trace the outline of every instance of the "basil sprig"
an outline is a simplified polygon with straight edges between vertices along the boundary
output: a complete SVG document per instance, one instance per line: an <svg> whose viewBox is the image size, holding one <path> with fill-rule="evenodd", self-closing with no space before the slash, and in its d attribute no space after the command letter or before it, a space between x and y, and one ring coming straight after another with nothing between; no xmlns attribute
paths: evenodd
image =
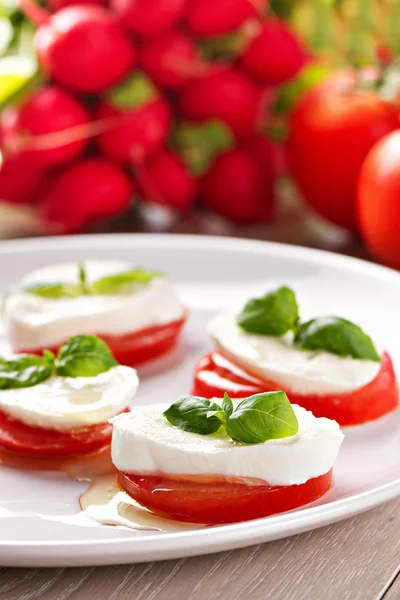
<svg viewBox="0 0 400 600"><path fill-rule="evenodd" d="M232 401L226 392L221 406L205 398L193 396L186 396L181 398L167 409L162 415L173 425L185 431L206 435L215 433L224 426L226 433L232 440L247 444L260 444L272 439L279 439L294 436L298 431L298 420L284 391L257 394L244 399L234 408Z"/></svg>
<svg viewBox="0 0 400 600"><path fill-rule="evenodd" d="M95 336L83 335L79 335L71 338L62 346L59 352L57 362L56 369L57 375L72 377L93 377L114 367L118 364L112 355L106 343L102 340Z"/></svg>
<svg viewBox="0 0 400 600"><path fill-rule="evenodd" d="M295 293L290 288L283 286L276 290L268 293L259 298L251 299L237 316L236 320L238 325L247 332L260 335L275 336L280 336L290 331L294 333L293 343L298 349L307 350L323 351L342 356L349 356L356 359L380 362L380 357L370 337L357 325L345 319L335 316L319 317L301 324Z"/></svg>
<svg viewBox="0 0 400 600"><path fill-rule="evenodd" d="M27 355L21 355L8 360L0 358L0 390L32 387L47 380L53 375L68 377L93 377L109 370L118 364L112 355L106 343L95 336L87 336L79 335L71 338L60 348L57 359L51 351L43 350L43 356Z"/></svg>
<svg viewBox="0 0 400 600"><path fill-rule="evenodd" d="M15 389L29 387L36 385L46 380L52 375L53 369L53 365L44 357L29 355L22 355L8 360L0 358L0 390L11 389Z"/></svg>
<svg viewBox="0 0 400 600"><path fill-rule="evenodd" d="M352 358L368 360L380 362L380 357L375 348L371 338L364 333L361 328L349 321L339 317L331 316L313 319L303 324L297 329L294 340L296 347L306 350L318 350L322 349L328 352L342 356L351 356Z"/></svg>
<svg viewBox="0 0 400 600"><path fill-rule="evenodd" d="M299 310L294 292L286 286L282 286L276 290L270 292L259 298L250 299L237 317L237 322L240 327L248 332L265 335L278 336L282 335L294 328L299 320Z"/></svg>
<svg viewBox="0 0 400 600"><path fill-rule="evenodd" d="M106 276L97 280L90 284L87 281L87 274L84 265L78 265L77 284L60 282L38 283L28 284L19 291L50 299L69 298L87 295L101 295L130 294L141 287L146 285L155 278L163 276L160 271L154 271L138 268Z"/></svg>

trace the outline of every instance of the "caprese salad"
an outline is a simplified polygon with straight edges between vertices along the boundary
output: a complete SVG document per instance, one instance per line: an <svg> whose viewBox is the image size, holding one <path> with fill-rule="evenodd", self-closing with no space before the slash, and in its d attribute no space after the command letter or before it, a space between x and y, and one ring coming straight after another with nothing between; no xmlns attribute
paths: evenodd
<svg viewBox="0 0 400 600"><path fill-rule="evenodd" d="M3 317L6 336L15 352L41 353L43 348L50 348L55 352L71 335L86 334L97 335L106 342L117 361L122 364L133 366L158 356L172 349L177 342L186 318L186 310L177 297L171 285L161 272L134 268L128 262L111 260L88 260L81 264L69 263L54 265L37 270L23 278L16 289L9 293L4 303Z"/></svg>
<svg viewBox="0 0 400 600"><path fill-rule="evenodd" d="M112 417L127 410L129 402L135 394L138 387L138 377L134 368L118 365L104 341L94 336L73 336L61 348L57 357L50 350L45 350L42 355L17 355L7 359L0 359L0 450L32 456L51 457L62 457L88 454L99 450L111 443L112 425L107 421Z"/></svg>
<svg viewBox="0 0 400 600"><path fill-rule="evenodd" d="M317 418L304 408L291 404L283 391L256 394L241 400L232 400L226 393L223 400L191 396L183 397L172 405L164 404L135 407L128 413L113 418L112 461L118 472L119 483L128 494L151 511L163 517L192 523L219 524L243 521L263 517L290 510L317 500L330 489L332 482L332 471L343 437L338 424L325 418Z"/></svg>
<svg viewBox="0 0 400 600"><path fill-rule="evenodd" d="M333 419L341 425L355 425L379 418L397 407L399 400L398 386L391 359L388 353L379 354L370 338L362 329L350 321L336 316L318 317L305 322L300 321L298 305L293 291L284 286L261 297L250 300L239 313L228 311L216 316L209 325L209 331L217 349L200 359L195 368L193 394L206 397L219 396L226 390L235 399L251 394L282 389L286 392L291 402L311 411L315 416Z"/></svg>

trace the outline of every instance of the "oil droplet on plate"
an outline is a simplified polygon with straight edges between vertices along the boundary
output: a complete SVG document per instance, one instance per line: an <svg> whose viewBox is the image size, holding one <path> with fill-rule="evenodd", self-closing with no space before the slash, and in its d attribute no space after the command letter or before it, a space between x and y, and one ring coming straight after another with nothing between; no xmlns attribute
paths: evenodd
<svg viewBox="0 0 400 600"><path fill-rule="evenodd" d="M154 514L138 503L119 487L116 473L96 476L91 481L89 489L80 496L80 505L85 515L105 525L123 526L131 529L164 532L185 531L204 528L204 525L185 523L163 518Z"/></svg>

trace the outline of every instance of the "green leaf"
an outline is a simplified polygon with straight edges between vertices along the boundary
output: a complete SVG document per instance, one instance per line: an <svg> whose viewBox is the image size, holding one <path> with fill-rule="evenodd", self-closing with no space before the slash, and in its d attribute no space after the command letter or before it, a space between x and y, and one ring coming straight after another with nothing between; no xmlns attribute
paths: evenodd
<svg viewBox="0 0 400 600"><path fill-rule="evenodd" d="M171 424L185 431L206 435L214 433L221 427L223 421L215 414L221 412L221 407L215 403L205 398L193 396L183 396L166 410L163 415Z"/></svg>
<svg viewBox="0 0 400 600"><path fill-rule="evenodd" d="M95 336L89 335L79 335L70 338L60 349L58 356L56 371L58 375L69 377L93 377L110 369L118 365L105 342Z"/></svg>
<svg viewBox="0 0 400 600"><path fill-rule="evenodd" d="M181 122L173 131L170 141L171 145L183 158L185 163L193 174L198 176L203 174L207 171L216 155L224 150L230 148L233 144L233 137L228 127L221 121L217 119L211 119L199 124L195 123Z"/></svg>
<svg viewBox="0 0 400 600"><path fill-rule="evenodd" d="M232 414L233 410L233 404L231 399L227 393L228 392L225 392L222 404L222 410L226 412L229 417Z"/></svg>
<svg viewBox="0 0 400 600"><path fill-rule="evenodd" d="M76 297L82 295L81 285L67 284L55 282L56 283L36 283L27 285L20 290L21 292L35 295L49 299L55 299L68 297L69 298Z"/></svg>
<svg viewBox="0 0 400 600"><path fill-rule="evenodd" d="M10 360L0 359L0 390L32 387L49 379L53 371L53 367L52 363L48 361L47 357L42 357L30 355L21 355Z"/></svg>
<svg viewBox="0 0 400 600"><path fill-rule="evenodd" d="M284 334L295 327L299 320L299 314L297 302L294 292L286 286L282 286L276 290L268 293L262 297L253 299L249 301L241 312L237 317L237 324L243 329L248 332L263 335L276 336L280 336Z"/></svg>
<svg viewBox="0 0 400 600"><path fill-rule="evenodd" d="M370 360L380 362L380 357L370 337L365 334L360 327L349 321L339 317L331 316L313 319L301 325L298 329L295 336L294 343L298 348L305 350L320 350L343 356L350 356L356 359Z"/></svg>
<svg viewBox="0 0 400 600"><path fill-rule="evenodd" d="M243 400L226 422L226 432L233 440L248 444L259 444L271 439L279 439L289 437L295 435L298 430L298 422L295 414L286 394L282 391L257 394Z"/></svg>
<svg viewBox="0 0 400 600"><path fill-rule="evenodd" d="M84 264L82 263L78 265L79 271L78 273L81 292L81 293L86 294L88 293L87 286L87 275Z"/></svg>
<svg viewBox="0 0 400 600"><path fill-rule="evenodd" d="M135 71L135 74L129 77L121 84L111 90L107 96L107 101L111 103L112 105L121 109L131 109L140 108L158 96L157 90L148 77L144 73Z"/></svg>
<svg viewBox="0 0 400 600"><path fill-rule="evenodd" d="M141 269L140 268L107 276L100 279L88 286L89 293L96 294L128 294L133 292L138 287L146 285L155 278L164 276L160 271L153 271Z"/></svg>

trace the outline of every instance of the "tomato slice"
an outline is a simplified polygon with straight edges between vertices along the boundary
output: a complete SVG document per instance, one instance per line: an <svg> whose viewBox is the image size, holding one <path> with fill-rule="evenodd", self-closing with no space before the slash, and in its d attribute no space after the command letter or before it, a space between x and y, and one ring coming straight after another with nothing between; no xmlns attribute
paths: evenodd
<svg viewBox="0 0 400 600"><path fill-rule="evenodd" d="M375 378L367 384L353 391L328 394L298 394L288 389L284 389L291 403L299 405L310 411L317 417L326 417L334 420L343 426L360 424L376 419L393 410L399 405L399 392L398 385L390 356L385 352L382 357L381 367ZM207 398L222 397L225 390L232 398L240 398L265 391L275 391L283 388L275 382L264 380L254 376L225 358L216 351L200 359L195 368L193 394Z"/></svg>
<svg viewBox="0 0 400 600"><path fill-rule="evenodd" d="M51 457L62 457L89 454L97 451L111 443L112 425L107 423L78 428L68 432L64 432L36 427L29 426L18 420L9 418L4 412L0 410L0 449L10 452L32 456Z"/></svg>
<svg viewBox="0 0 400 600"><path fill-rule="evenodd" d="M123 335L95 334L107 343L116 360L121 364L134 367L139 364L155 358L171 350L177 344L181 331L186 320L186 315L182 318L165 325L154 326ZM35 349L23 350L19 349L18 353L41 354L44 348L37 348ZM59 348L64 342L58 345L47 349L51 350L56 354Z"/></svg>
<svg viewBox="0 0 400 600"><path fill-rule="evenodd" d="M152 476L118 472L120 485L129 495L154 513L167 518L186 522L210 524L223 524L251 520L295 509L318 499L330 489L332 482L332 469L329 472L299 485L273 486L259 480L247 481L219 476L208 477L157 475Z"/></svg>

